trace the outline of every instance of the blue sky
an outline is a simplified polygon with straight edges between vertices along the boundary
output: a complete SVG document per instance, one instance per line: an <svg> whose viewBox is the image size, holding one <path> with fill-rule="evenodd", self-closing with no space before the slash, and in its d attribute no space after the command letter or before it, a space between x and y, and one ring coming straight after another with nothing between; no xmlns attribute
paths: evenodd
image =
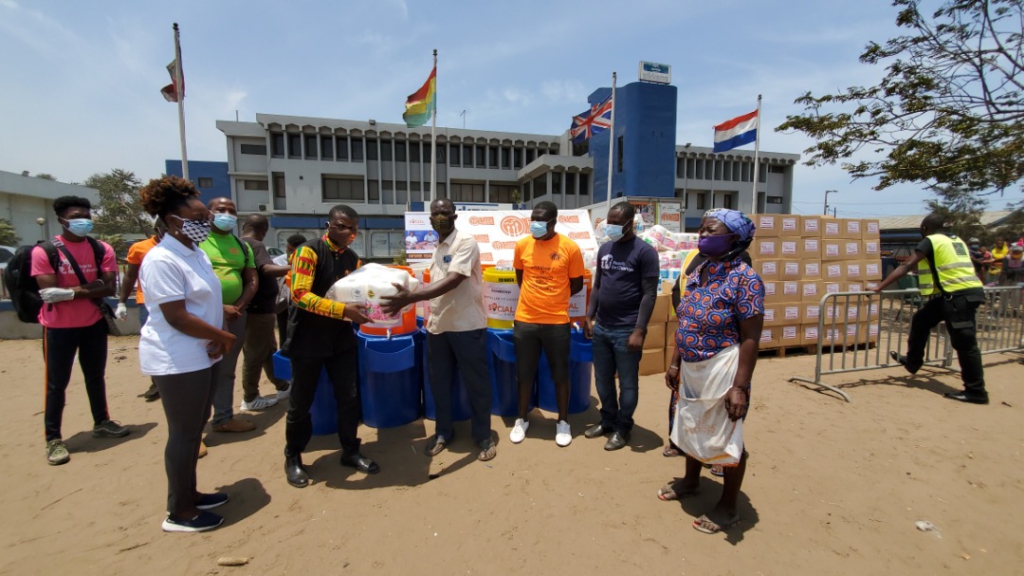
<svg viewBox="0 0 1024 576"><path fill-rule="evenodd" d="M176 108L161 98L158 89L170 81L164 66L173 58L171 22L180 23L187 90L186 106L189 158L197 160L224 160L225 138L214 126L217 119L254 120L256 112L400 122L404 99L422 83L431 68L431 49L439 49L439 125L462 126L461 110L466 110L467 128L561 134L595 88L609 85L613 69L623 83L635 81L639 59L672 64L673 82L679 89L677 143L712 144L712 125L756 108L756 94L763 94L762 150L800 153L811 144L804 136L773 131L787 116L800 110L792 101L807 90L818 93L877 82L883 70L859 64L857 58L868 40L884 41L895 33L895 10L887 1L829 2L806 0L687 0L464 2L413 0L341 1L203 1L151 2L0 0L0 131L0 170L53 173L60 181L80 181L94 173L123 167L145 179L160 175L166 158L179 158ZM875 192L870 181L853 181L838 167L813 168L800 165L795 176L794 213L821 213L824 189L841 191L830 198L843 217L921 213L928 194L915 185Z"/></svg>

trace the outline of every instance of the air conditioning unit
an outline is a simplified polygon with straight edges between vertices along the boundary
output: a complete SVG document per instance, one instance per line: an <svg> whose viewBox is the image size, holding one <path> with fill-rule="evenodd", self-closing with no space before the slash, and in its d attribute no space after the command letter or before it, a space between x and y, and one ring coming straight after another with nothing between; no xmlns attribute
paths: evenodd
<svg viewBox="0 0 1024 576"><path fill-rule="evenodd" d="M267 204L258 204L258 211L262 213L266 213L269 212L269 205Z"/></svg>

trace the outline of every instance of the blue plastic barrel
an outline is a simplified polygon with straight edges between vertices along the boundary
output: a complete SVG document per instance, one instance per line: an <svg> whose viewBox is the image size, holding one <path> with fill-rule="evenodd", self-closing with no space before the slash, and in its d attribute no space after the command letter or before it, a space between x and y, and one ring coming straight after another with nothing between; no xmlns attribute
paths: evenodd
<svg viewBox="0 0 1024 576"><path fill-rule="evenodd" d="M581 330L574 329L571 334L569 363L570 387L568 413L573 414L584 412L589 408L591 397L593 359L592 342L584 336ZM554 386L546 356L542 352L538 376L537 394L539 407L543 410L557 413L557 403Z"/></svg>
<svg viewBox="0 0 1024 576"><path fill-rule="evenodd" d="M320 375L310 411L313 435L327 435L334 434L338 431L337 414L337 406L333 390L333 386L325 369ZM292 374L290 358L284 357L279 350L273 356L273 364L275 376L280 379L291 380Z"/></svg>
<svg viewBox="0 0 1024 576"><path fill-rule="evenodd" d="M401 426L417 420L421 413L421 399L422 381L418 369L416 338L413 334L390 337L372 336L359 333L358 337L360 389L363 423L374 428L387 428Z"/></svg>
<svg viewBox="0 0 1024 576"><path fill-rule="evenodd" d="M436 420L436 405L430 385L429 368L426 341L427 335L425 331L420 331L421 336L419 343L422 352L420 356L422 369L418 371L423 375L423 391L424 417L430 420ZM471 418L472 412L468 390L463 384L457 365L452 391L452 413L453 421L465 421Z"/></svg>
<svg viewBox="0 0 1024 576"><path fill-rule="evenodd" d="M492 401L491 414L499 416L518 416L518 378L515 349L512 330L505 330L487 329L487 344L488 366L492 389ZM531 400L530 409L536 405Z"/></svg>

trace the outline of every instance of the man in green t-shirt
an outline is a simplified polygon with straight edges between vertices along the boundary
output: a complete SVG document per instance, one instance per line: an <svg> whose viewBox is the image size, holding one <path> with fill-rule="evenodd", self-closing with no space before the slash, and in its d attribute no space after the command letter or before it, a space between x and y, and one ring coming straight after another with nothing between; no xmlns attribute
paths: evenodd
<svg viewBox="0 0 1024 576"><path fill-rule="evenodd" d="M213 268L221 283L224 313L225 330L236 336L235 344L215 366L212 430L219 432L246 432L256 429L253 421L233 418L233 396L237 361L245 339L246 329L246 308L257 291L258 279L252 249L233 234L237 221L236 205L231 199L222 197L211 200L208 206L214 217L211 236L199 245L209 258Z"/></svg>

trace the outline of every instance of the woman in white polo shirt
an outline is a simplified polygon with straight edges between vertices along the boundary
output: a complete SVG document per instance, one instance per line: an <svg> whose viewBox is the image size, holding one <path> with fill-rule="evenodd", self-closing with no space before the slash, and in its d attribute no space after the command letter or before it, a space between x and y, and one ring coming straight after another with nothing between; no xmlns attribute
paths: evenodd
<svg viewBox="0 0 1024 576"><path fill-rule="evenodd" d="M199 193L188 181L171 176L152 180L141 191L142 206L146 212L164 222L167 232L161 242L149 252L141 267L140 278L151 316L142 330L139 347L140 365L144 374L151 376L159 391L168 424L168 439L165 451L165 464L168 481L167 517L161 527L167 532L199 532L216 528L224 519L208 510L228 502L228 495L223 493L203 494L196 489L196 470L202 432L211 410L214 388L214 365L234 343L235 336L223 329L223 309L220 283L207 256L197 246L209 235L212 215L199 198Z"/></svg>

